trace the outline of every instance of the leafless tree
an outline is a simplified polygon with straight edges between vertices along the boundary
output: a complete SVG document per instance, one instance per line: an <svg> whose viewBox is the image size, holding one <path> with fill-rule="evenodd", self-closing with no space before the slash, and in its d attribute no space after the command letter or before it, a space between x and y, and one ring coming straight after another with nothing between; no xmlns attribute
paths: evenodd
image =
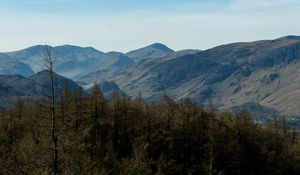
<svg viewBox="0 0 300 175"><path fill-rule="evenodd" d="M53 67L54 61L53 63L53 58L50 47L46 45L45 48L44 56L47 68L47 70L49 70L50 83L50 87L51 95L50 93L51 105L51 134L53 145L53 158L52 163L53 175L57 175L59 170L58 153L58 136L56 123L55 106L56 95L55 92L55 75L53 71Z"/></svg>

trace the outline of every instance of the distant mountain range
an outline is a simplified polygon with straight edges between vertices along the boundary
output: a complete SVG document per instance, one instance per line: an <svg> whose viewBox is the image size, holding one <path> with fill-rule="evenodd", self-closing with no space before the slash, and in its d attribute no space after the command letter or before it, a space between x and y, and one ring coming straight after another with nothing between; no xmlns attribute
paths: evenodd
<svg viewBox="0 0 300 175"><path fill-rule="evenodd" d="M148 100L159 100L162 94L166 94L177 100L185 98L190 98L207 107L211 102L221 109L237 109L241 106L252 107L261 111L268 111L273 114L294 115L300 115L300 36L287 36L278 39L228 44L205 50L191 50L175 51L162 44L156 43L127 53L115 52L102 52L90 47L84 48L68 45L51 47L52 53L55 60L55 72L74 81L87 89L94 83L107 82L112 85L113 89L122 91L130 97L134 97L140 93ZM0 53L0 74L5 75L17 81L24 81L45 69L43 58L43 46L34 46L23 50L14 52ZM6 94L19 96L23 91L18 89L18 84L12 85L3 83L0 89L6 89L7 93L0 92L0 96ZM23 76L16 79L15 74ZM273 112L272 108L278 110ZM9 81L6 79L1 82Z"/></svg>
<svg viewBox="0 0 300 175"><path fill-rule="evenodd" d="M55 63L55 67L54 69L57 73L65 76L69 78L73 78L79 76L77 75L85 74L90 71L93 71L129 65L141 60L149 58L155 58L165 56L170 53L173 53L174 51L161 44L155 44L124 54L120 52L110 52L106 53L102 52L90 47L83 48L78 46L66 45L54 47L48 46L51 50ZM38 72L46 69L45 65L44 54L44 45L36 45L20 51L0 53L0 64L6 60L10 60L15 64L25 63L22 65L18 65L17 69L11 66L5 68L2 72L8 75L17 73L23 76L28 76L33 74L33 71Z"/></svg>

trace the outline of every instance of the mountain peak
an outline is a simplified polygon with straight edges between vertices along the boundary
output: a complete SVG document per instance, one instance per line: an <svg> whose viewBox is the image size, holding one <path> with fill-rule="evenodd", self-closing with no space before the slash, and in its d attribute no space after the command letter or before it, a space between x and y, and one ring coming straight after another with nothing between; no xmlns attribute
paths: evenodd
<svg viewBox="0 0 300 175"><path fill-rule="evenodd" d="M161 43L154 43L146 47L150 47L163 50L168 50L172 52L173 52L173 50L169 48L165 45Z"/></svg>
<svg viewBox="0 0 300 175"><path fill-rule="evenodd" d="M175 51L169 48L163 44L159 43L154 43L152 44L147 46L139 49L128 52L126 55L131 58L135 61L137 62L142 60L150 58L154 58L163 57L169 54L174 52Z"/></svg>

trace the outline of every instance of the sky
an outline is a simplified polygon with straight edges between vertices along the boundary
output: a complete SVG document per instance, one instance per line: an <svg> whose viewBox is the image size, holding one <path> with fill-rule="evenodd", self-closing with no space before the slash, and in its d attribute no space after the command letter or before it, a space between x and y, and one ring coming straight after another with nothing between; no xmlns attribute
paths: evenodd
<svg viewBox="0 0 300 175"><path fill-rule="evenodd" d="M288 35L300 35L300 0L0 0L0 52L17 50L39 44L48 44L54 46L68 44L85 47L90 46L102 51L120 51L125 52L157 42L165 44L174 50L191 49L205 50L223 44L268 39L273 39Z"/></svg>

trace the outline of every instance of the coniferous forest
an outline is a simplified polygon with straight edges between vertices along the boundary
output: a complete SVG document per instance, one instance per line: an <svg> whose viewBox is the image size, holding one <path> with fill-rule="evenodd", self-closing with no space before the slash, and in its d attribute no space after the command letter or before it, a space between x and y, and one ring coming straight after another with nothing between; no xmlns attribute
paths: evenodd
<svg viewBox="0 0 300 175"><path fill-rule="evenodd" d="M261 175L287 175L300 174L300 152L299 137L293 129L287 127L284 122L274 121L265 127L253 122L247 112L242 112L234 115L227 112L220 113L213 109L205 110L188 99L176 102L167 96L163 97L161 101L150 103L139 97L131 100L115 92L109 101L104 98L99 87L95 85L91 95L86 95L83 91L71 92L66 89L55 100L53 104L51 98L44 100L23 102L19 100L14 109L2 113L0 119L0 174L6 175L13 174L86 174L113 175L117 174L132 175L148 175L152 174L163 175Z"/></svg>

